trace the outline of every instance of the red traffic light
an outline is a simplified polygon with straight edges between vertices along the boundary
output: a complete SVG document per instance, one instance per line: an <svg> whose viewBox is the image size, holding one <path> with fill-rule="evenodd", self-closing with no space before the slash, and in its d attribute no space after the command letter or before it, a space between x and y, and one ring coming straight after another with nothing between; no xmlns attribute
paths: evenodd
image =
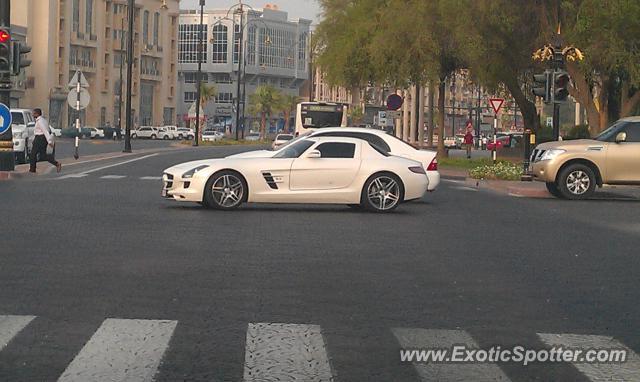
<svg viewBox="0 0 640 382"><path fill-rule="evenodd" d="M9 42L11 37L8 31L0 29L0 43L4 43Z"/></svg>

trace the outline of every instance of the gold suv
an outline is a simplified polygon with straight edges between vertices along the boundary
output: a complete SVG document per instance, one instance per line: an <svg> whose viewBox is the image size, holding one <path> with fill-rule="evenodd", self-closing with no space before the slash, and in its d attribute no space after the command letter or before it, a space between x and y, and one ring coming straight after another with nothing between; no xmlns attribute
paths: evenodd
<svg viewBox="0 0 640 382"><path fill-rule="evenodd" d="M538 145L531 154L532 174L536 180L544 181L550 193L556 197L570 199L582 199L587 198L595 191L595 187L605 184L618 185L640 185L640 116L621 119L594 139L586 139L566 141L550 142Z"/></svg>

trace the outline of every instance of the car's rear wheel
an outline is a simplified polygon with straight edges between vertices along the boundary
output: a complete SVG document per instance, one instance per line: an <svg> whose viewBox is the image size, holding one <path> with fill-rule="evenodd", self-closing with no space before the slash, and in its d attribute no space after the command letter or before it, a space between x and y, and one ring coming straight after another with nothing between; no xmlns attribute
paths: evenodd
<svg viewBox="0 0 640 382"><path fill-rule="evenodd" d="M207 182L205 188L203 204L210 208L225 210L231 210L240 206L246 199L246 195L248 189L244 178L234 171L222 171L213 175Z"/></svg>
<svg viewBox="0 0 640 382"><path fill-rule="evenodd" d="M137 134L132 134L131 137L133 139L137 139Z"/></svg>
<svg viewBox="0 0 640 382"><path fill-rule="evenodd" d="M168 140L169 138L166 134L163 138L163 140Z"/></svg>
<svg viewBox="0 0 640 382"><path fill-rule="evenodd" d="M403 196L403 187L401 181L396 175L389 173L379 173L373 175L366 181L361 194L361 203L362 207L368 210L376 212L389 212L394 210L401 203Z"/></svg>
<svg viewBox="0 0 640 382"><path fill-rule="evenodd" d="M546 182L545 184L547 189L549 193L555 197L560 198L564 198L564 197L560 192L556 183L552 182Z"/></svg>
<svg viewBox="0 0 640 382"><path fill-rule="evenodd" d="M157 137L155 134L152 134L151 137L151 139L155 140Z"/></svg>
<svg viewBox="0 0 640 382"><path fill-rule="evenodd" d="M574 200L585 199L591 196L595 190L596 184L596 178L594 172L590 167L583 164L576 163L568 166L562 170L558 177L557 186L560 193L565 198Z"/></svg>

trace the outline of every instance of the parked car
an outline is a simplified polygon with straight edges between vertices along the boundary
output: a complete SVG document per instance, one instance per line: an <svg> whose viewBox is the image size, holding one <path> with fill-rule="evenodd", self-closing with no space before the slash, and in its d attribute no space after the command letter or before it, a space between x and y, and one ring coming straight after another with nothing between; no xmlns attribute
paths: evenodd
<svg viewBox="0 0 640 382"><path fill-rule="evenodd" d="M156 129L158 133L158 138L165 140L174 139L178 138L177 137L173 132L166 127L157 127Z"/></svg>
<svg viewBox="0 0 640 382"><path fill-rule="evenodd" d="M158 137L158 132L155 128L148 126L142 126L137 129L132 131L131 133L131 137L132 139L136 139L140 138L143 139L157 139Z"/></svg>
<svg viewBox="0 0 640 382"><path fill-rule="evenodd" d="M344 204L354 208L360 207L377 212L391 212L402 203L421 198L427 190L429 180L421 163L410 159L388 155L364 140L344 137L307 137L288 145L271 157L210 159L180 164L167 169L163 173L162 197L179 201L200 203L205 207L223 210L232 210L244 203L303 203Z"/></svg>
<svg viewBox="0 0 640 382"><path fill-rule="evenodd" d="M271 146L273 150L277 150L277 149L291 141L294 137L292 134L278 134L275 138Z"/></svg>
<svg viewBox="0 0 640 382"><path fill-rule="evenodd" d="M534 179L545 182L548 190L551 194L559 198L570 199L583 199L588 198L594 193L596 186L600 187L606 184L613 185L640 185L640 116L621 119L594 139L584 139L565 141L557 141L540 144L534 149L530 159L532 166L532 174Z"/></svg>
<svg viewBox="0 0 640 382"><path fill-rule="evenodd" d="M223 134L215 130L204 130L202 134L202 141L217 141L221 140L224 136Z"/></svg>
<svg viewBox="0 0 640 382"><path fill-rule="evenodd" d="M250 134L246 135L244 139L247 141L258 141L260 138L260 134L258 133L248 133Z"/></svg>
<svg viewBox="0 0 640 382"><path fill-rule="evenodd" d="M61 137L62 135L62 129L56 128L55 128L50 125L50 131L54 136L55 137Z"/></svg>
<svg viewBox="0 0 640 382"><path fill-rule="evenodd" d="M103 130L95 127L87 127L83 128L85 136L86 136L92 139L101 138L105 138L105 135Z"/></svg>
<svg viewBox="0 0 640 382"><path fill-rule="evenodd" d="M32 115L32 110L28 109L10 109L12 120L13 148L16 162L19 164L27 163L31 152L34 139L35 121Z"/></svg>
<svg viewBox="0 0 640 382"><path fill-rule="evenodd" d="M454 149L459 147L457 143L456 138L452 136L445 137L444 144L445 148Z"/></svg>
<svg viewBox="0 0 640 382"><path fill-rule="evenodd" d="M185 139L190 140L194 139L195 135L194 131L188 128L182 127L178 127L176 133L177 131L177 135L178 139Z"/></svg>

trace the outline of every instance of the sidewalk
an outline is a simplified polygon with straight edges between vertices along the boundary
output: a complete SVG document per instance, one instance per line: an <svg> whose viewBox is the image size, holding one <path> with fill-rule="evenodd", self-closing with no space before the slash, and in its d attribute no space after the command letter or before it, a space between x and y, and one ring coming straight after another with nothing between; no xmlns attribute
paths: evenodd
<svg viewBox="0 0 640 382"><path fill-rule="evenodd" d="M473 179L468 177L468 171L463 169L441 167L439 171L443 179L456 180L465 182L467 186L481 189L485 189L511 196L537 198L552 198L552 195L549 194L544 183L540 182L505 181L501 180L483 180Z"/></svg>

